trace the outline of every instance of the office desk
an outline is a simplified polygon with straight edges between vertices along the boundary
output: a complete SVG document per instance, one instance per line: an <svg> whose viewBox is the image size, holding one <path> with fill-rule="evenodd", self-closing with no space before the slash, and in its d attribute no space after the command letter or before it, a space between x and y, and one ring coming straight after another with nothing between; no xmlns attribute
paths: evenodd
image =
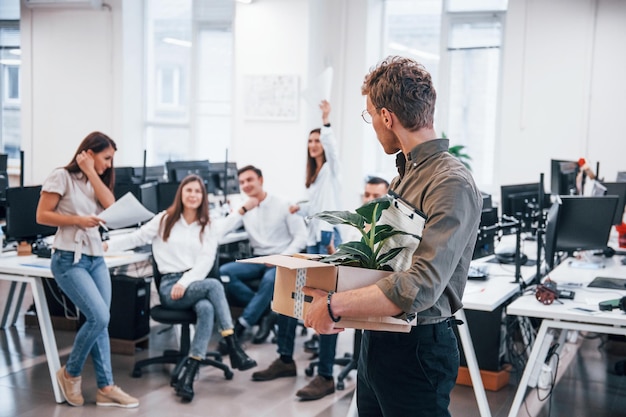
<svg viewBox="0 0 626 417"><path fill-rule="evenodd" d="M27 256L18 256L15 252L3 253L0 257L0 280L30 284L37 313L49 371L56 403L62 403L64 400L56 381L56 372L60 367L60 361L53 329L44 290L44 285L42 279L53 278L50 268L50 260L37 257L33 255ZM108 268L117 267L147 260L150 255L146 253L130 253L105 258Z"/></svg>
<svg viewBox="0 0 626 417"><path fill-rule="evenodd" d="M557 329L594 332L607 334L626 335L626 314L620 310L600 312L598 306L599 301L620 298L626 295L626 291L600 288L588 288L586 285L598 276L626 278L626 266L621 265L619 256L615 256L605 260L605 268L599 269L582 269L572 267L568 259L557 267L548 275L550 279L558 283L560 288L575 290L575 300L562 300L562 304L558 302L548 305L544 305L536 300L534 294L526 295L518 298L507 307L507 314L521 316L539 318L543 319L535 340L521 379L508 416L513 417L517 416L525 396L530 375L537 360L544 360L538 356L549 329ZM595 311L588 313L572 310L578 306ZM580 287L571 286L566 287L565 282L584 286Z"/></svg>

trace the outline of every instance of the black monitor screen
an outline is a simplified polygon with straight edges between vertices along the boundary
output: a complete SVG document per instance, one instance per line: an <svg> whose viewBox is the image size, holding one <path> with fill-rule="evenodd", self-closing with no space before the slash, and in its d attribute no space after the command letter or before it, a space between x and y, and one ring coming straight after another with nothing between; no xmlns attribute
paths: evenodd
<svg viewBox="0 0 626 417"><path fill-rule="evenodd" d="M34 242L43 237L54 235L56 231L56 227L41 225L36 222L36 212L42 186L17 187L11 187L6 190L7 207L6 210L6 234L8 240Z"/></svg>
<svg viewBox="0 0 626 417"><path fill-rule="evenodd" d="M540 209L547 209L550 204L550 194L543 193L543 200L540 205L540 183L529 183L527 184L522 184L501 186L501 215L513 217L523 222L522 227L524 231L529 231L536 216L540 213Z"/></svg>
<svg viewBox="0 0 626 417"><path fill-rule="evenodd" d="M210 180L210 165L208 160L197 160L193 161L166 161L166 168L169 182L180 183L188 174L195 174L200 176L206 181Z"/></svg>
<svg viewBox="0 0 626 417"><path fill-rule="evenodd" d="M547 263L550 268L554 265L554 257L557 252L566 252L570 254L575 251L584 250L604 249L607 245L616 207L618 202L618 197L614 196L585 197L580 196L560 196L550 209L547 217L545 250Z"/></svg>
<svg viewBox="0 0 626 417"><path fill-rule="evenodd" d="M155 181L142 184L139 186L140 192L140 196L139 200L145 208L154 213L158 213L159 209L158 204L158 183Z"/></svg>
<svg viewBox="0 0 626 417"><path fill-rule="evenodd" d="M134 178L134 173L132 167L114 167L115 177L115 184L118 185L134 184L139 182Z"/></svg>
<svg viewBox="0 0 626 417"><path fill-rule="evenodd" d="M173 203L179 184L172 182L165 182L157 184L157 192L158 212L162 211L166 209Z"/></svg>
<svg viewBox="0 0 626 417"><path fill-rule="evenodd" d="M617 206L613 220L613 224L617 225L622 223L623 216L626 203L626 182L615 182L611 183L605 182L603 184L607 190L605 195L613 195L618 196L618 202Z"/></svg>
<svg viewBox="0 0 626 417"><path fill-rule="evenodd" d="M554 195L574 195L578 194L576 183L576 177L579 170L579 166L577 161L553 160L552 158L551 163L551 193Z"/></svg>
<svg viewBox="0 0 626 417"><path fill-rule="evenodd" d="M143 182L151 182L153 181L162 182L165 180L166 172L164 165L159 165L157 166L133 167L133 176L139 179ZM145 167L145 172L143 171Z"/></svg>
<svg viewBox="0 0 626 417"><path fill-rule="evenodd" d="M240 192L238 178L238 170L235 162L219 162L215 163L211 163L210 170L215 181L217 191L221 194L226 195L237 194Z"/></svg>

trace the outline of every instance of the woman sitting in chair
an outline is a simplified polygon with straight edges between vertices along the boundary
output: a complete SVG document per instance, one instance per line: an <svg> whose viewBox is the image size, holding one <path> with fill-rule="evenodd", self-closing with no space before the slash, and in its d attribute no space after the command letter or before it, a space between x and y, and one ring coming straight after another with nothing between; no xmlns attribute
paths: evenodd
<svg viewBox="0 0 626 417"><path fill-rule="evenodd" d="M159 289L160 302L166 307L174 309L186 309L193 308L197 315L196 330L185 365L176 368L181 370L181 374L174 377L177 382L175 386L176 394L189 401L193 398L193 382L201 361L205 356L213 328L213 323L216 317L222 335L228 344L231 367L243 371L256 366L257 362L247 356L236 339L232 319L222 283L217 279L205 279L212 268L216 257L218 244L216 232L210 225L207 193L203 181L199 176L193 174L184 178L178 187L174 201L171 206L134 232L104 243L105 251L119 251L151 243L154 260L162 277Z"/></svg>

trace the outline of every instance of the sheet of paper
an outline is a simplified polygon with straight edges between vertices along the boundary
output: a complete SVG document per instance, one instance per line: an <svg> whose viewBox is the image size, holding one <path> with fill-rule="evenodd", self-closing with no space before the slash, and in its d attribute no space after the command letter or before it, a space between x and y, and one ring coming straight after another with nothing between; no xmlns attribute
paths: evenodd
<svg viewBox="0 0 626 417"><path fill-rule="evenodd" d="M99 217L103 219L107 228L112 229L117 229L136 225L150 219L155 215L151 211L147 210L135 197L131 192L128 192L107 209L100 213Z"/></svg>
<svg viewBox="0 0 626 417"><path fill-rule="evenodd" d="M394 198L392 205L383 212L379 224L388 224L399 230L414 234L421 238L426 219L424 215L394 194L395 193L389 192ZM405 235L397 235L390 238L384 245L381 251L382 254L392 248L401 247L405 248L393 259L387 263L395 271L404 271L410 268L412 261L412 257L421 240L413 236Z"/></svg>
<svg viewBox="0 0 626 417"><path fill-rule="evenodd" d="M318 75L302 93L302 95L309 104L317 109L322 100L326 100L332 103L331 98L331 93L333 74L333 67L327 67L322 73Z"/></svg>

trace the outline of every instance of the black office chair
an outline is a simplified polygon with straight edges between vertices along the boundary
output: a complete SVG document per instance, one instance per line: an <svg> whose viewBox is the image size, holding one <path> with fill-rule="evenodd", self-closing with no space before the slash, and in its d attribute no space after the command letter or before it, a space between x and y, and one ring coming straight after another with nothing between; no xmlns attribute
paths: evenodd
<svg viewBox="0 0 626 417"><path fill-rule="evenodd" d="M196 323L196 314L192 309L184 310L179 310L169 309L162 305L155 305L150 310L150 317L157 322L173 326L176 325L181 325L180 346L179 350L165 350L162 356L141 360L135 363L132 373L132 377L137 378L141 377L142 373L142 368L152 364L172 364L176 365L171 378L170 385L175 386L179 369L188 355L190 349L191 337L190 326ZM218 352L210 351L206 353L206 358L201 361L201 366L210 365L223 370L225 378L229 380L233 378L233 373L229 366L222 362L222 355ZM161 275L153 258L152 257L153 277L157 290L159 289L161 280ZM217 263L217 261L208 277L218 277Z"/></svg>
<svg viewBox="0 0 626 417"><path fill-rule="evenodd" d="M362 330L356 329L354 333L353 346L353 353L345 353L343 357L337 357L333 360L335 365L344 366L337 378L336 386L337 390L343 390L345 386L344 380L352 370L357 370L360 354L360 350L362 335ZM319 360L312 360L309 364L304 373L308 376L313 376L315 367L319 365Z"/></svg>

